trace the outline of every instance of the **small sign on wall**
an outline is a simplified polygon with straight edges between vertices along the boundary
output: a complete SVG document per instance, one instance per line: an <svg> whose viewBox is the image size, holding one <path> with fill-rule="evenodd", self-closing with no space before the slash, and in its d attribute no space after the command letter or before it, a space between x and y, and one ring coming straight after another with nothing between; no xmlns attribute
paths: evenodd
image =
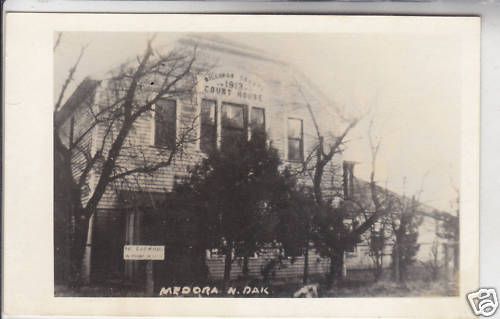
<svg viewBox="0 0 500 319"><path fill-rule="evenodd" d="M124 251L123 255L125 260L164 260L165 250L165 246L138 245L124 245Z"/></svg>

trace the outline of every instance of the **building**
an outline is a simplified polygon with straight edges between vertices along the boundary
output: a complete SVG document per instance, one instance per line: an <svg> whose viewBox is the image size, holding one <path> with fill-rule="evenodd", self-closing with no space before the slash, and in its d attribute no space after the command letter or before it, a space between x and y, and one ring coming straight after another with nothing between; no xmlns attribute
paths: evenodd
<svg viewBox="0 0 500 319"><path fill-rule="evenodd" d="M139 80L133 101L128 101L137 108L148 103L164 86L160 75L179 76L166 96L156 99L151 111L143 112L134 122L111 172L111 181L97 202L96 213L90 218L84 262L86 279L98 283L129 283L136 286L149 287L164 270L161 263L149 261L123 260L124 245L150 245L176 241L161 232L161 221L156 218L155 211L163 209L162 202L171 190L176 180L180 179L212 149L220 147L234 139L244 139L264 131L286 165L299 171L316 146L318 131L326 137L338 136L339 125L328 99L301 73L282 61L276 60L257 50L216 37L192 36L179 36L170 47L162 49L166 54L177 52L167 58L171 72L158 65L147 65L153 72ZM134 81L131 66L141 61L129 61L111 71L107 79L85 79L65 104L56 121L62 123L58 134L62 140L78 146L73 155L73 175L78 179L96 153L109 154L120 123L116 112L104 120L97 120L101 115L121 103L127 103L126 88ZM324 177L323 193L336 205L340 203L347 187L353 187L353 174L342 176L342 159L339 155L331 164ZM92 195L99 186L99 177L104 168L97 159L82 180L82 204L92 201ZM292 260L286 260L274 270L276 278L301 280L304 266L304 256L298 256ZM207 253L208 276L212 280L223 278L224 258L214 251ZM250 256L249 275L261 276L263 269L275 258L271 253ZM309 273L313 275L328 273L329 262L312 251L309 255ZM355 258L355 252L349 252L346 263L348 269L364 265L364 257ZM178 255L176 261L184 272L188 272L193 256ZM241 265L236 265L231 274L233 279L241 275ZM181 68L177 64L190 66L189 73L180 76ZM300 182L310 186L311 180L304 173ZM191 55L197 58L190 60Z"/></svg>
<svg viewBox="0 0 500 319"><path fill-rule="evenodd" d="M414 244L417 249L413 258L415 262L411 264L412 272L408 275L410 279L434 280L448 278L450 282L454 282L459 269L459 251L458 216L447 212L440 211L435 208L421 202L414 197L405 196L381 187L377 187L380 200L383 204L382 210L389 206L387 213L378 220L369 230L362 235L362 241L345 255L345 265L351 274L351 278L362 279L373 276L376 265L377 259L383 269L392 268L396 238L395 234L399 229L401 234L408 234L412 231L419 233ZM365 210L374 210L373 203L370 197L371 195L369 182L353 177L352 182L352 196L346 202L353 201L358 211L360 206ZM409 224L415 229L407 231L399 227L402 214L413 218ZM379 243L378 252L374 252L373 243ZM359 214L355 214L358 223L363 217ZM393 275L393 268L389 271L385 271L386 275Z"/></svg>

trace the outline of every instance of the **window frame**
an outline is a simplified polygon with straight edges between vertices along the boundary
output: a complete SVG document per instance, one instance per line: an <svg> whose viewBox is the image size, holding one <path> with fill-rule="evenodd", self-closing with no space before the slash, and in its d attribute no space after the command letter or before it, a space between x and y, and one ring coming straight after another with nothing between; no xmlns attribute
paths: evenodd
<svg viewBox="0 0 500 319"><path fill-rule="evenodd" d="M202 94L196 98L196 111L199 117L198 121L197 138L195 145L196 150L203 156L207 156L207 153L202 150L201 141L201 121L202 101L204 100L215 101L216 136L216 149L220 150L223 143L224 119L223 114L224 105L232 105L244 107L244 133L248 142L252 137L251 126L251 115L254 108L263 110L264 118L263 133L267 133L268 127L268 120L267 111L268 107L264 105L254 104L248 101L236 99L227 99L215 96L204 94ZM235 128L225 127L230 130L240 130ZM266 143L268 142L266 135Z"/></svg>
<svg viewBox="0 0 500 319"><path fill-rule="evenodd" d="M225 101L221 101L220 106L220 148L224 143L224 130L237 131L241 131L244 135L244 139L248 141L249 137L249 108L247 104L230 102ZM229 126L227 127L224 126L224 106L233 106L242 107L243 111L243 128L237 128Z"/></svg>
<svg viewBox="0 0 500 319"><path fill-rule="evenodd" d="M75 115L71 116L70 120L69 137L68 136L69 143L68 145L70 149L73 147L74 136L75 130Z"/></svg>
<svg viewBox="0 0 500 319"><path fill-rule="evenodd" d="M219 104L218 100L214 98L202 97L199 101L199 128L198 148L202 153L207 154L206 150L203 150L202 141L202 134L203 120L202 115L203 101L213 102L214 112L214 150L217 150L219 147L219 126L221 121L219 114Z"/></svg>
<svg viewBox="0 0 500 319"><path fill-rule="evenodd" d="M249 122L249 130L250 132L249 137L252 138L254 134L254 129L252 126L252 118L254 110L261 110L263 115L262 132L255 132L258 134L265 134L267 130L266 129L266 109L263 107L256 106L252 106L250 107Z"/></svg>
<svg viewBox="0 0 500 319"><path fill-rule="evenodd" d="M344 161L342 167L343 165L343 185L344 199L346 200L350 200L353 198L354 190L354 163L346 161Z"/></svg>
<svg viewBox="0 0 500 319"><path fill-rule="evenodd" d="M286 130L286 143L287 153L286 155L287 161L297 163L302 163L304 160L304 122L302 118L294 117L287 117ZM300 138L292 138L289 136L290 120L300 121L301 125L300 136ZM299 141L300 157L300 159L291 159L290 156L290 143L289 145L290 140Z"/></svg>
<svg viewBox="0 0 500 319"><path fill-rule="evenodd" d="M152 110L151 131L150 142L152 146L157 148L164 149L172 149L172 148L166 145L157 145L156 142L156 111L157 105L156 103L152 105ZM161 98L158 100L173 101L175 105L175 130L174 134L175 136L175 140L174 144L176 144L177 143L179 123L179 114L180 116L179 107L179 102L177 98Z"/></svg>

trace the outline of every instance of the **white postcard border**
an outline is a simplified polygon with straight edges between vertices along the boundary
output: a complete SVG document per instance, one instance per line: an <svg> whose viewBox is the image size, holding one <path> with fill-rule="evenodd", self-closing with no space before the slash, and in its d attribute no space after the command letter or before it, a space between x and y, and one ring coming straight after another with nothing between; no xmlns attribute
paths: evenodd
<svg viewBox="0 0 500 319"><path fill-rule="evenodd" d="M366 317L381 316L455 318L469 317L470 311L465 301L465 293L477 288L479 263L479 40L480 18L429 17L331 16L267 16L195 15L61 14L10 13L7 16L5 86L5 163L4 224L4 313L10 315L84 315L231 316L325 316ZM461 248L460 297L402 298L277 299L175 298L76 298L54 297L53 276L52 180L53 174L52 132L53 78L53 36L55 31L194 32L270 32L282 32L398 33L410 36L414 34L447 34L461 37L463 45L462 54L462 111Z"/></svg>

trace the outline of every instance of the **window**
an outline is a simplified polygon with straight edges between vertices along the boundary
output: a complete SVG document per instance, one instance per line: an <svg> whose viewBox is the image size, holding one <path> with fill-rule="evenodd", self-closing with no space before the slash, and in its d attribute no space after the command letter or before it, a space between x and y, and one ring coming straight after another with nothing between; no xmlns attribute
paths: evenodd
<svg viewBox="0 0 500 319"><path fill-rule="evenodd" d="M348 200L352 199L352 197L354 190L354 174L353 176L354 163L345 161L343 163L343 175L344 197L347 201Z"/></svg>
<svg viewBox="0 0 500 319"><path fill-rule="evenodd" d="M222 147L225 147L229 145L239 144L247 140L247 107L243 105L228 103L222 103Z"/></svg>
<svg viewBox="0 0 500 319"><path fill-rule="evenodd" d="M69 142L69 148L72 148L73 146L74 137L75 123L75 118L76 117L72 116L70 122Z"/></svg>
<svg viewBox="0 0 500 319"><path fill-rule="evenodd" d="M289 118L288 121L288 160L293 161L303 161L303 121L299 119Z"/></svg>
<svg viewBox="0 0 500 319"><path fill-rule="evenodd" d="M287 246L282 247L284 248L285 256L288 257L299 257L304 255L305 249L301 247L297 247L297 245L291 245Z"/></svg>
<svg viewBox="0 0 500 319"><path fill-rule="evenodd" d="M215 248L208 250L206 250L206 257L209 258L216 258L214 259L223 258L225 256L224 253L219 250Z"/></svg>
<svg viewBox="0 0 500 319"><path fill-rule="evenodd" d="M200 137L200 148L202 152L209 153L216 149L217 125L217 114L216 101L203 99L201 103L201 114Z"/></svg>
<svg viewBox="0 0 500 319"><path fill-rule="evenodd" d="M346 250L346 257L356 257L358 255L357 252L357 246L355 245L350 245Z"/></svg>
<svg viewBox="0 0 500 319"><path fill-rule="evenodd" d="M176 100L169 100L163 99L158 101L155 105L155 128L154 145L160 147L164 147L174 149L176 142Z"/></svg>
<svg viewBox="0 0 500 319"><path fill-rule="evenodd" d="M251 116L250 126L251 130L251 135L252 139L257 139L260 141L265 142L265 112L264 108L252 107Z"/></svg>
<svg viewBox="0 0 500 319"><path fill-rule="evenodd" d="M237 248L234 249L234 255L237 257L243 258L244 257L255 258L257 257L257 253L255 252L251 252L245 251L245 249L241 247L244 245L237 245Z"/></svg>

